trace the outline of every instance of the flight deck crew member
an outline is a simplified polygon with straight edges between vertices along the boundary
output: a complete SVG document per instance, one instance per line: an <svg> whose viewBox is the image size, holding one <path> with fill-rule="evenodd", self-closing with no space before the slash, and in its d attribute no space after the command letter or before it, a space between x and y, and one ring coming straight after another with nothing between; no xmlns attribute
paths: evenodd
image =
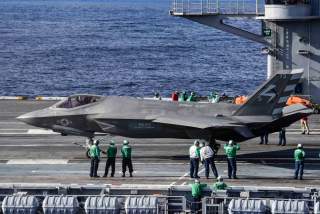
<svg viewBox="0 0 320 214"><path fill-rule="evenodd" d="M295 167L295 172L294 179L298 179L298 174L301 181L303 178L304 164L305 152L304 152L302 144L298 144L297 147L298 148L294 151Z"/></svg>
<svg viewBox="0 0 320 214"><path fill-rule="evenodd" d="M90 177L100 177L97 174L99 163L100 157L100 153L101 151L99 147L99 142L98 140L94 140L93 145L90 146L89 151L90 156L91 160L90 175Z"/></svg>
<svg viewBox="0 0 320 214"><path fill-rule="evenodd" d="M234 143L231 139L228 144L224 145L224 149L227 156L228 166L228 176L230 180L231 176L233 179L237 179L236 173L237 169L236 162L236 152L241 149L239 144L234 145Z"/></svg>
<svg viewBox="0 0 320 214"><path fill-rule="evenodd" d="M193 145L189 148L190 164L190 177L193 178L201 178L198 175L199 164L200 158L200 153L199 144L200 144L198 140L195 140Z"/></svg>
<svg viewBox="0 0 320 214"><path fill-rule="evenodd" d="M179 94L178 102L179 101L180 102L187 101L187 97L188 99L186 91L183 91L183 92Z"/></svg>
<svg viewBox="0 0 320 214"><path fill-rule="evenodd" d="M204 161L205 167L205 175L208 180L209 176L209 171L210 171L209 167L211 166L211 170L212 170L215 177L216 178L218 177L218 173L214 162L214 155L215 155L213 150L211 149L210 144L209 142L206 142L206 147L205 145L202 149L201 147L200 153L201 161Z"/></svg>
<svg viewBox="0 0 320 214"><path fill-rule="evenodd" d="M226 186L228 185L223 182L223 178L219 176L217 179L217 183L216 181L213 185L213 190L215 191L220 190L224 190L228 187Z"/></svg>
<svg viewBox="0 0 320 214"><path fill-rule="evenodd" d="M176 91L172 93L171 97L172 101L178 101L179 97L179 93L180 92Z"/></svg>
<svg viewBox="0 0 320 214"><path fill-rule="evenodd" d="M115 145L114 141L111 141L106 153L107 155L107 160L105 168L105 173L103 177L107 177L108 175L109 168L111 167L111 177L114 177L115 171L115 162L117 151L117 147Z"/></svg>
<svg viewBox="0 0 320 214"><path fill-rule="evenodd" d="M302 133L300 134L305 134L309 135L310 129L309 131L308 117L305 117L300 120L301 124Z"/></svg>
<svg viewBox="0 0 320 214"><path fill-rule="evenodd" d="M208 185L206 184L200 184L200 182L199 180L195 180L193 184L191 184L192 196L192 203L191 210L192 208L192 213L199 213L200 208L200 204L202 195L203 188L204 188Z"/></svg>
<svg viewBox="0 0 320 214"><path fill-rule="evenodd" d="M191 93L187 100L189 102L195 102L196 101L196 97L195 92L191 92Z"/></svg>
<svg viewBox="0 0 320 214"><path fill-rule="evenodd" d="M269 133L265 132L260 136L261 142L260 140L260 144L266 144L267 146L268 142L268 137Z"/></svg>
<svg viewBox="0 0 320 214"><path fill-rule="evenodd" d="M279 135L279 141L278 145L281 146L285 146L286 144L286 130L284 127L280 130Z"/></svg>
<svg viewBox="0 0 320 214"><path fill-rule="evenodd" d="M123 143L123 145L121 149L122 159L122 177L126 177L125 176L127 165L129 170L130 176L131 177L132 177L133 169L131 157L132 149L129 145L129 142L126 140L124 140Z"/></svg>

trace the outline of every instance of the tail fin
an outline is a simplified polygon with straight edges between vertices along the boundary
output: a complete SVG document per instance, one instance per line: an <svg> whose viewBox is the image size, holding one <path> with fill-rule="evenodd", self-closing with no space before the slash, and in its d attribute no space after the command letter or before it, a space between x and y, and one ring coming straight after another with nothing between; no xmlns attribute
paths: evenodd
<svg viewBox="0 0 320 214"><path fill-rule="evenodd" d="M294 69L291 71L286 71L278 72L260 87L253 95L249 97L248 101L239 108L233 115L236 116L251 116L262 115L279 116L282 114L282 110L286 105L286 103L289 97L294 91L296 86L300 80L303 73L303 69Z"/></svg>

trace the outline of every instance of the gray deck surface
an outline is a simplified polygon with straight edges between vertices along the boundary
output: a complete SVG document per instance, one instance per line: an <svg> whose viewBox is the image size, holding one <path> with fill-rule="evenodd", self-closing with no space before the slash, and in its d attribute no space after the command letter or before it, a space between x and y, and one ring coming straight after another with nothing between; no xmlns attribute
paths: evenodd
<svg viewBox="0 0 320 214"><path fill-rule="evenodd" d="M133 178L121 178L121 160L117 159L116 178L106 178L90 179L88 175L89 167L89 161L85 156L85 150L72 142L85 143L85 138L69 136L65 137L55 134L50 134L42 131L37 128L23 124L14 118L18 115L53 104L53 101L18 101L0 100L0 183L76 183L80 184L95 183L120 185L125 184L151 184L184 185L192 181L188 176L188 149L194 140L158 139L129 139L133 148L133 162L135 171ZM320 118L317 114L310 118L311 135L300 135L299 124L295 124L287 129L287 139L288 145L284 147L277 146L278 134L273 134L269 136L270 145L258 145L258 138L242 143L238 158L238 180L225 179L227 183L233 185L293 186L292 187L320 186L320 166L319 161L320 143L319 139L320 129ZM293 151L298 143L303 143L307 154L305 170L305 181L292 180L294 163L292 157ZM226 177L227 173L227 165L221 149L218 156L217 167L221 176ZM103 175L105 159L100 162L99 174ZM114 137L119 147L123 138L119 137ZM201 179L202 182L213 183L214 179ZM204 168L200 166L200 176L204 177ZM102 145L102 149L106 147L107 143Z"/></svg>

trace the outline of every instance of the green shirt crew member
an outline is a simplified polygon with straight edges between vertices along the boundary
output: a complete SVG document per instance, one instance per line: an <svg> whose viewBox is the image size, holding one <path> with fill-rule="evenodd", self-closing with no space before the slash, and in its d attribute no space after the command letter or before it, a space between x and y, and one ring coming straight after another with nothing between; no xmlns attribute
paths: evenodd
<svg viewBox="0 0 320 214"><path fill-rule="evenodd" d="M188 97L187 101L191 102L195 102L196 101L196 97L195 92L191 92L191 95Z"/></svg>
<svg viewBox="0 0 320 214"><path fill-rule="evenodd" d="M214 183L213 188L214 191L220 190L224 190L228 187L226 186L228 185L223 182L223 178L219 176L217 179L217 182Z"/></svg>
<svg viewBox="0 0 320 214"><path fill-rule="evenodd" d="M117 146L116 148L115 143L113 140L111 141L106 153L107 155L107 160L105 168L105 173L103 177L107 177L108 175L109 168L111 167L111 177L114 177L115 171L115 162L117 151Z"/></svg>
<svg viewBox="0 0 320 214"><path fill-rule="evenodd" d="M228 165L228 175L229 179L234 178L232 179L237 179L236 173L237 169L236 162L236 154L239 149L240 151L240 145L236 144L236 146L233 141L234 140L230 140L228 144L229 145L224 145L224 149L227 157Z"/></svg>
<svg viewBox="0 0 320 214"><path fill-rule="evenodd" d="M97 174L99 163L100 155L101 151L99 147L99 142L98 140L94 140L93 143L94 144L90 146L89 151L90 156L91 160L90 173L90 177L100 177Z"/></svg>
<svg viewBox="0 0 320 214"><path fill-rule="evenodd" d="M198 213L198 212L200 209L200 203L202 195L203 189L204 188L208 185L206 184L200 184L200 182L199 180L195 180L193 184L191 184L191 189L192 199L192 204L191 208L193 212L191 213Z"/></svg>
<svg viewBox="0 0 320 214"><path fill-rule="evenodd" d="M132 177L133 169L131 157L132 149L129 145L129 141L125 140L123 141L123 145L121 149L122 159L122 177L125 177L125 174L127 166L128 166L129 171L130 175L130 177Z"/></svg>
<svg viewBox="0 0 320 214"><path fill-rule="evenodd" d="M184 90L183 92L179 94L178 102L179 100L179 102L183 102L187 100L187 94Z"/></svg>
<svg viewBox="0 0 320 214"><path fill-rule="evenodd" d="M298 174L301 181L303 179L304 163L305 153L303 149L303 145L298 143L297 148L294 152L295 166L295 168L294 179L298 179Z"/></svg>

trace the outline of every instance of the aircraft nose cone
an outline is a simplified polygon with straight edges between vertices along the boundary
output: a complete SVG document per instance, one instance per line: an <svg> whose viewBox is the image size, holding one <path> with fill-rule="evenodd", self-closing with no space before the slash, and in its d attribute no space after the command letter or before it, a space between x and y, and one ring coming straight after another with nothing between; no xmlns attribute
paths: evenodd
<svg viewBox="0 0 320 214"><path fill-rule="evenodd" d="M18 119L18 120L31 125L35 125L36 121L35 120L35 116L34 118L33 114L29 113L25 114L24 114L17 117L16 119Z"/></svg>

